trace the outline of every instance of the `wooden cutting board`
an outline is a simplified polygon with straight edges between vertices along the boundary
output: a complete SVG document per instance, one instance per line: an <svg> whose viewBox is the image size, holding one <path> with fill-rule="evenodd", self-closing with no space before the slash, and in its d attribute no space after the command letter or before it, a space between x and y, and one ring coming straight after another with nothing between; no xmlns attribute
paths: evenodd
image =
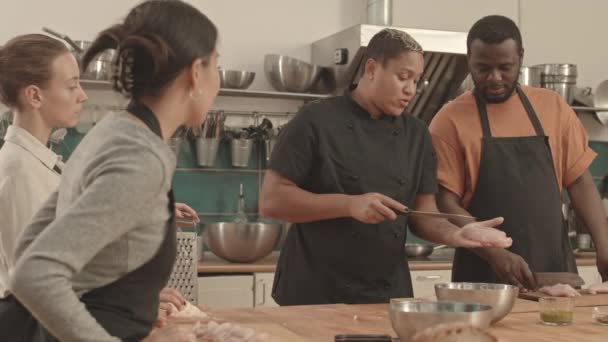
<svg viewBox="0 0 608 342"><path fill-rule="evenodd" d="M578 307L606 306L608 306L608 294L594 294L596 295L588 294L584 294L579 297L575 297L575 306ZM535 301L538 301L542 297L547 297L547 294L542 293L538 292L533 292L521 293L520 291L519 298Z"/></svg>

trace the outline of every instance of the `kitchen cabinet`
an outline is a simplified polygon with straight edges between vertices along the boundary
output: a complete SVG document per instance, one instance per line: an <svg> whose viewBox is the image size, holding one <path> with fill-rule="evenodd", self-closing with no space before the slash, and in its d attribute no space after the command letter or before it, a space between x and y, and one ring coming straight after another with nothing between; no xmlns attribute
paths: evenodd
<svg viewBox="0 0 608 342"><path fill-rule="evenodd" d="M582 287L584 288L590 285L600 283L601 281L601 277L595 265L591 265L593 266L578 266L578 270L579 274L583 279L585 282L585 286Z"/></svg>
<svg viewBox="0 0 608 342"><path fill-rule="evenodd" d="M272 299L272 287L274 279L274 273L254 273L254 307L276 307L279 305Z"/></svg>
<svg viewBox="0 0 608 342"><path fill-rule="evenodd" d="M435 296L434 285L438 283L451 282L451 270L421 270L419 271L411 271L411 276L413 288L414 296L418 298Z"/></svg>
<svg viewBox="0 0 608 342"><path fill-rule="evenodd" d="M254 275L227 275L225 276L208 276L198 277L198 305L205 305L214 309L225 308L248 307L253 307L254 301L253 291L254 285Z"/></svg>

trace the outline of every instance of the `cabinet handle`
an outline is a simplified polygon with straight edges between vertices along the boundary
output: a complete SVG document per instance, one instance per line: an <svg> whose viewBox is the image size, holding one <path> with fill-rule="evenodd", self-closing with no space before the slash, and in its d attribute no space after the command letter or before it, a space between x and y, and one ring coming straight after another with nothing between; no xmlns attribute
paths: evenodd
<svg viewBox="0 0 608 342"><path fill-rule="evenodd" d="M416 279L418 281L428 281L435 280L439 280L443 277L440 275L429 275L427 276L417 276Z"/></svg>
<svg viewBox="0 0 608 342"><path fill-rule="evenodd" d="M262 284L262 301L261 305L265 305L266 301L266 284L264 281Z"/></svg>
<svg viewBox="0 0 608 342"><path fill-rule="evenodd" d="M255 288L255 306L260 306L265 305L266 299L266 283L264 280L260 279L261 280L258 280L256 285ZM261 300L257 298L261 297ZM260 292L261 292L261 296L260 296Z"/></svg>

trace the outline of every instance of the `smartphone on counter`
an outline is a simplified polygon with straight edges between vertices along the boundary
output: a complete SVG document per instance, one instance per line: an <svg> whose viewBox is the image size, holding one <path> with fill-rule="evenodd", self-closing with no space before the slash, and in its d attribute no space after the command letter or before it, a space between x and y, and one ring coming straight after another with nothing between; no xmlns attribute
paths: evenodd
<svg viewBox="0 0 608 342"><path fill-rule="evenodd" d="M399 341L398 339L394 339L389 335L357 334L343 334L335 336L335 342L390 342Z"/></svg>

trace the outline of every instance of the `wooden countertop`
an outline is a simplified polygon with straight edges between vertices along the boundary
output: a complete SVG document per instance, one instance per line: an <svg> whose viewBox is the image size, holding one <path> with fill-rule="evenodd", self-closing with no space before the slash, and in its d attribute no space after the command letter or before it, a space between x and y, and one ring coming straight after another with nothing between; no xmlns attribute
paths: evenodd
<svg viewBox="0 0 608 342"><path fill-rule="evenodd" d="M210 313L214 318L237 323L271 335L271 341L321 341L332 342L336 334L385 334L396 336L392 329L387 310L387 304L353 305L338 304L334 305L299 306L268 308L244 308L224 310L215 310ZM538 303L518 299L511 313L501 321L488 330L502 342L540 341L550 342L569 341L604 342L608 340L608 326L602 326L592 321L591 308L587 307L576 308L574 312L574 323L570 326L556 327L540 325L539 320Z"/></svg>
<svg viewBox="0 0 608 342"><path fill-rule="evenodd" d="M214 274L223 273L221 274L232 273L271 273L275 272L277 260L279 256L279 252L275 251L265 258L253 263L231 263L220 258L209 252L204 252L203 261L199 262L198 269L198 273ZM453 267L451 259L443 257L437 258L431 258L424 259L409 259L409 266L411 271L432 270L449 270ZM596 264L595 258L577 258L577 266L588 266Z"/></svg>

